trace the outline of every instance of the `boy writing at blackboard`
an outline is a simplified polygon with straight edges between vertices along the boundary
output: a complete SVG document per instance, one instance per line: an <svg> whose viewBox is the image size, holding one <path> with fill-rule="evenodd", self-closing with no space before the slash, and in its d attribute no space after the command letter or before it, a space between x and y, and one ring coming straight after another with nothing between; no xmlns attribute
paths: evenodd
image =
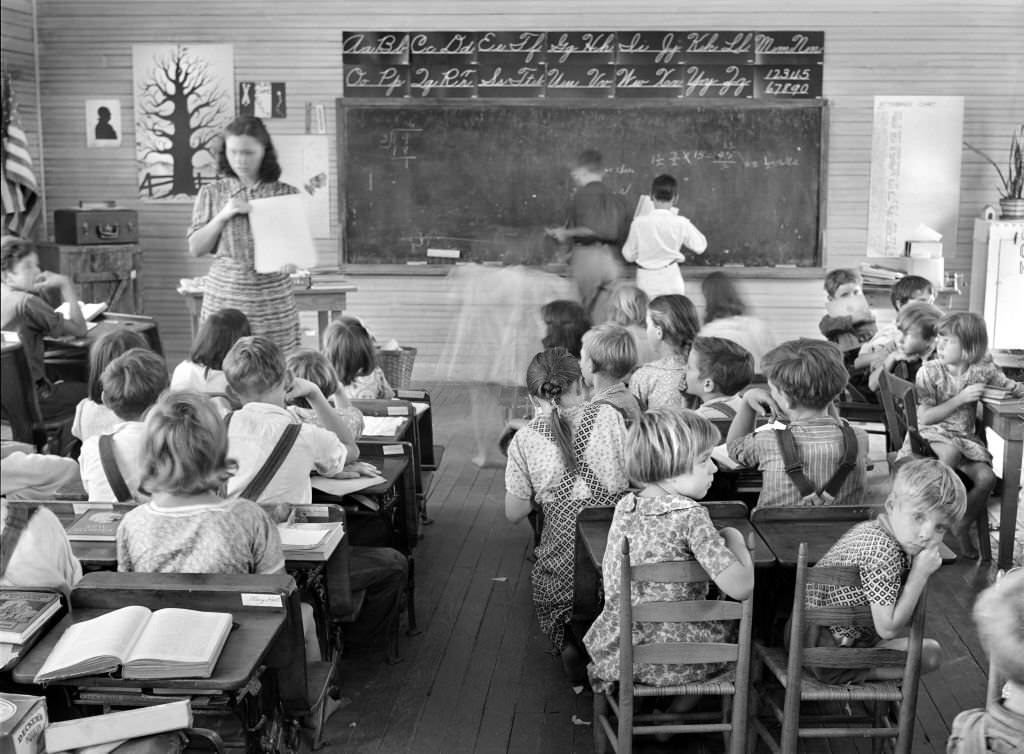
<svg viewBox="0 0 1024 754"><path fill-rule="evenodd" d="M647 214L634 218L622 254L627 261L637 263L637 285L652 299L661 295L674 294L685 295L685 288L679 265L684 259L681 248L685 247L700 255L707 249L707 240L688 218L678 214L676 203L678 199L677 181L672 175L662 174L653 179L651 190L654 210Z"/></svg>
<svg viewBox="0 0 1024 754"><path fill-rule="evenodd" d="M546 229L546 233L560 243L573 245L570 268L580 294L581 302L592 323L598 323L606 321L606 304L611 286L621 275L619 252L628 230L629 220L625 201L603 183L604 174L603 157L597 150L589 149L579 154L571 170L571 177L577 189L569 206L565 223L560 227Z"/></svg>

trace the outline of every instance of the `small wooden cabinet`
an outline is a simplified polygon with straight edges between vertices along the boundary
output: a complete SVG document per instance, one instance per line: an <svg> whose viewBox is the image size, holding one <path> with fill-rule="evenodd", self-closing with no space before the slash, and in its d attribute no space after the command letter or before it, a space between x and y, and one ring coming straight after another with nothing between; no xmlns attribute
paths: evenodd
<svg viewBox="0 0 1024 754"><path fill-rule="evenodd" d="M111 311L138 314L144 314L141 283L141 250L139 244L93 245L68 245L44 243L38 245L40 268L65 274L75 283L80 300L87 303L107 302Z"/></svg>

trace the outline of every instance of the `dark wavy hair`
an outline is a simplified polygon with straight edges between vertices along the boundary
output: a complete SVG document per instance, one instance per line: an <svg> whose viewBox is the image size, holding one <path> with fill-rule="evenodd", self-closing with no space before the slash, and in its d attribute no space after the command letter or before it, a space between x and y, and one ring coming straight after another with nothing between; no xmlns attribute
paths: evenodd
<svg viewBox="0 0 1024 754"><path fill-rule="evenodd" d="M244 313L235 308L223 308L212 313L202 323L189 353L188 360L207 369L221 370L224 357L239 338L251 335L250 323Z"/></svg>
<svg viewBox="0 0 1024 754"><path fill-rule="evenodd" d="M577 464L572 445L572 428L570 423L558 410L562 395L582 379L582 372L578 361L565 347L556 347L547 349L535 355L528 367L526 375L526 385L530 394L551 403L552 409L550 417L553 433L566 467L571 471L576 471Z"/></svg>
<svg viewBox="0 0 1024 754"><path fill-rule="evenodd" d="M259 180L265 182L276 182L280 177L282 172L272 140L262 120L253 116L239 116L226 127L218 156L218 167L221 174L230 177L238 177L228 162L226 150L226 141L229 136L249 136L259 141L265 151L259 170Z"/></svg>

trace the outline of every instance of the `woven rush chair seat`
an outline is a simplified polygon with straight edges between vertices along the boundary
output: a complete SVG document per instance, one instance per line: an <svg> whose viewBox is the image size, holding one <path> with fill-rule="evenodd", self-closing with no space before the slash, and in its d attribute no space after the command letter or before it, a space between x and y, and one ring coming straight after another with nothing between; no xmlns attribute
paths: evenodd
<svg viewBox="0 0 1024 754"><path fill-rule="evenodd" d="M801 699L808 701L902 701L903 693L899 684L893 681L866 682L854 685L844 684L826 684L805 674L801 680ZM788 654L785 649L763 647L755 644L755 653L772 672L783 687L788 687L788 679L787 668Z"/></svg>

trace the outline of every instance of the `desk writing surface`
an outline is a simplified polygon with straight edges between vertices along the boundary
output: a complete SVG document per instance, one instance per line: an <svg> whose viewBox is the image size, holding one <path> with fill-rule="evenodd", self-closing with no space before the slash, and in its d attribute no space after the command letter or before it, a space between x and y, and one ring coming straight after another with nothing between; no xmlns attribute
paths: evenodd
<svg viewBox="0 0 1024 754"><path fill-rule="evenodd" d="M234 628L230 633L210 678L131 680L108 676L85 676L50 682L61 686L154 687L179 689L185 692L194 689L214 689L226 692L239 689L247 683L262 662L285 622L286 615L283 609L258 613L252 611L233 613ZM110 611L102 609L75 609L47 634L12 671L12 679L18 683L33 684L33 680L56 643L70 625L95 618Z"/></svg>

